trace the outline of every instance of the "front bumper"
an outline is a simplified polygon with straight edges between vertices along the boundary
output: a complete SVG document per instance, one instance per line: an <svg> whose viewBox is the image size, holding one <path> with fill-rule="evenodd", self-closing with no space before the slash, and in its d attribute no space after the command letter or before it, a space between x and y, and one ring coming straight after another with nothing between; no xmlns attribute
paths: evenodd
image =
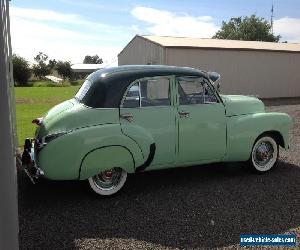
<svg viewBox="0 0 300 250"><path fill-rule="evenodd" d="M35 183L35 182L39 177L44 176L44 172L37 166L35 156L35 139L31 139L27 138L25 141L24 146L24 150L22 156L22 168L29 178L34 185Z"/></svg>

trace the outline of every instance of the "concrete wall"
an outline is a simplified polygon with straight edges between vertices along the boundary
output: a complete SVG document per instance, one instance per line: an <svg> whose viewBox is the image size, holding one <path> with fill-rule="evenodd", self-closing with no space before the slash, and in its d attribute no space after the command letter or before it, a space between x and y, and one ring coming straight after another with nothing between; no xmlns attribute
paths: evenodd
<svg viewBox="0 0 300 250"><path fill-rule="evenodd" d="M167 48L166 53L166 64L170 65L194 67L209 71L216 71L221 74L221 93L236 94L257 95L261 98L288 97L300 97L300 53L277 52L261 51L248 51L224 50L181 48Z"/></svg>
<svg viewBox="0 0 300 250"><path fill-rule="evenodd" d="M142 38L137 36L132 40L118 56L118 65L130 65L139 64L143 65L148 64L165 64L164 57L164 48L160 46L146 40Z"/></svg>

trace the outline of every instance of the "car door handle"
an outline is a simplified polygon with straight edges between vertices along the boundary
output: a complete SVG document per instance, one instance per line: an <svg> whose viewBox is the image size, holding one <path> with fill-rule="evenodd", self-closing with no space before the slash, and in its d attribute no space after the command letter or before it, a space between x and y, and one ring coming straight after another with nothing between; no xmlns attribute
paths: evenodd
<svg viewBox="0 0 300 250"><path fill-rule="evenodd" d="M134 121L133 120L133 115L130 113L124 113L126 114L121 114L120 117L122 119L124 119L130 122Z"/></svg>
<svg viewBox="0 0 300 250"><path fill-rule="evenodd" d="M188 118L190 113L186 111L179 111L180 118Z"/></svg>

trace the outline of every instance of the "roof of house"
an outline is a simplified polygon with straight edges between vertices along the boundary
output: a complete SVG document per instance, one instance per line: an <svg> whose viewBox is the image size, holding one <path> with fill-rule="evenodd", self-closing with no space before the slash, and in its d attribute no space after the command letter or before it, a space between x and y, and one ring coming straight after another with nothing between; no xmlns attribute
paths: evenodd
<svg viewBox="0 0 300 250"><path fill-rule="evenodd" d="M300 43L279 43L271 42L251 41L229 40L218 39L200 38L179 37L163 36L150 36L137 36L142 38L164 47L192 48L200 48L219 49L242 50L256 50L292 52L300 52Z"/></svg>
<svg viewBox="0 0 300 250"><path fill-rule="evenodd" d="M75 72L91 72L102 68L105 66L102 64L74 64L72 65L71 66L71 67L74 73Z"/></svg>

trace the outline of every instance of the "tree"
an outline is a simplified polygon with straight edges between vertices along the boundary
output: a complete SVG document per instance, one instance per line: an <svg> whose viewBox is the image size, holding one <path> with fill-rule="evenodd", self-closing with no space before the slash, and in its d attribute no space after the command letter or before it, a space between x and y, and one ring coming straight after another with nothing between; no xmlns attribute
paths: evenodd
<svg viewBox="0 0 300 250"><path fill-rule="evenodd" d="M33 65L32 70L35 76L40 79L51 73L51 68L46 64L48 57L47 55L41 52L39 52L39 54L33 59L38 63Z"/></svg>
<svg viewBox="0 0 300 250"><path fill-rule="evenodd" d="M83 61L84 64L102 64L103 62L102 58L98 58L100 57L97 55L92 56L88 55L86 55Z"/></svg>
<svg viewBox="0 0 300 250"><path fill-rule="evenodd" d="M51 58L48 63L48 67L51 69L54 69L57 63L58 62L54 59L51 60Z"/></svg>
<svg viewBox="0 0 300 250"><path fill-rule="evenodd" d="M69 78L73 77L72 76L72 71L70 62L68 61L62 62L64 61L59 61L57 62L55 67L59 75L61 75L64 79Z"/></svg>
<svg viewBox="0 0 300 250"><path fill-rule="evenodd" d="M40 64L34 64L32 67L32 71L35 76L40 79L41 79L47 75L49 75L51 72L51 70L46 63L42 62L38 63Z"/></svg>
<svg viewBox="0 0 300 250"><path fill-rule="evenodd" d="M212 38L223 39L236 40L257 41L278 42L281 37L280 35L275 36L272 32L271 28L271 24L266 20L255 15L251 15L250 17L235 17L231 18L228 22L223 21L221 28Z"/></svg>
<svg viewBox="0 0 300 250"><path fill-rule="evenodd" d="M13 75L14 79L18 84L22 85L26 85L31 75L30 65L29 64L27 60L15 54L14 54L12 58L13 68Z"/></svg>
<svg viewBox="0 0 300 250"><path fill-rule="evenodd" d="M34 56L34 60L38 63L42 62L46 63L47 59L48 59L48 55L44 54L43 52L39 52L39 53L35 58Z"/></svg>

